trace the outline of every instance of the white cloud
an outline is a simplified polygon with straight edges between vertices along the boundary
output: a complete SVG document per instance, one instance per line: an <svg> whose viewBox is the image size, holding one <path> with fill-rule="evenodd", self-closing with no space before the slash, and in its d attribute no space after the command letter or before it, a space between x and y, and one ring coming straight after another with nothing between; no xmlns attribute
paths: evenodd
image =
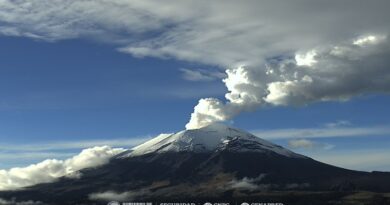
<svg viewBox="0 0 390 205"><path fill-rule="evenodd" d="M385 39L387 37L383 36L377 36L373 35L369 35L367 36L363 36L353 41L353 43L354 45L363 46L371 44L374 44L379 42Z"/></svg>
<svg viewBox="0 0 390 205"><path fill-rule="evenodd" d="M313 50L303 54L297 54L295 55L295 59L297 66L308 66L310 67L317 62L315 59L315 57L317 54L315 50Z"/></svg>
<svg viewBox="0 0 390 205"><path fill-rule="evenodd" d="M0 162L4 162L6 163L11 161L15 163L15 162L25 160L48 159L46 158L63 158L70 157L75 155L75 153L71 152L40 152L42 151L34 152L26 152L22 151L16 152L4 152L4 150L3 149L1 153L0 151Z"/></svg>
<svg viewBox="0 0 390 205"><path fill-rule="evenodd" d="M200 99L198 103L194 108L194 112L191 114L191 118L189 122L186 126L187 129L196 129L217 121L226 121L243 111L253 110L262 100L259 96L261 96L263 91L261 84L255 83L251 83L253 78L262 77L256 74L251 75L245 67L239 67L236 69L230 69L226 70L227 76L223 81L230 92L224 96L229 100L226 104L219 100L214 98L208 98Z"/></svg>
<svg viewBox="0 0 390 205"><path fill-rule="evenodd" d="M223 73L219 71L213 71L201 69L189 69L184 68L180 69L182 72L182 77L187 80L190 81L211 81L223 78L227 76Z"/></svg>
<svg viewBox="0 0 390 205"><path fill-rule="evenodd" d="M341 9L340 2L327 2L323 4L316 4L308 0L301 0L290 2L260 1L248 1L242 4L235 1L215 1L211 2L170 0L163 2L156 0L133 1L117 0L101 0L93 1L71 0L37 0L32 2L27 0L14 1L10 0L1 0L0 5L0 31L3 35L22 36L39 39L56 40L75 38L94 38L98 40L111 42L123 47L123 51L139 56L171 57L180 59L227 66L235 66L239 63L248 63L253 64L264 61L264 57L269 57L307 48L364 33L388 31L388 25L386 20L389 16L387 10L388 2L384 0L376 0L375 3L365 2L345 1L342 5L349 5L347 9Z"/></svg>
<svg viewBox="0 0 390 205"><path fill-rule="evenodd" d="M352 123L346 120L339 120L335 122L326 123L325 126L326 127L332 128L337 127L348 126L352 125Z"/></svg>
<svg viewBox="0 0 390 205"><path fill-rule="evenodd" d="M376 0L374 4L361 5L366 3L362 2L358 5L354 2L342 2L349 5L348 10L340 9L340 2L329 2L320 5L309 1L298 1L283 3L272 1L249 1L241 4L234 1L215 1L206 3L197 1L189 3L176 3L174 9L186 9L190 6L200 8L197 13L189 13L186 21L180 22L171 27L160 35L134 43L123 48L122 51L141 56L151 56L200 62L208 64L219 65L226 67L235 67L239 65L258 66L265 62L266 58L282 55L301 50L309 49L319 45L327 44L354 37L358 34L384 32L388 31L389 27L383 18L389 16L381 6L388 6L388 2ZM362 17L366 21L361 21Z"/></svg>
<svg viewBox="0 0 390 205"><path fill-rule="evenodd" d="M80 0L74 1L64 0L54 0L50 1L46 0L30 1L12 1L4 0L0 2L0 19L1 23L0 32L5 35L24 36L47 40L57 40L90 36L97 38L95 39L107 40L110 36L114 42L128 41L130 40L122 37L125 36L159 28L165 25L164 21L174 22L176 20L170 18L167 12L170 8L161 4L150 5L151 2L131 2L119 0L109 1L102 0L96 1L84 1ZM161 11L150 12L150 8L155 6L161 6Z"/></svg>
<svg viewBox="0 0 390 205"><path fill-rule="evenodd" d="M60 177L68 175L69 176L77 176L76 172L79 170L90 167L94 167L102 165L108 162L111 157L125 151L125 149L119 148L111 148L107 146L103 146L99 147L96 147L85 149L79 154L71 158L65 160L47 159L42 162L25 167L21 168L14 168L7 170L0 170L0 190L9 190L18 189L26 186L30 186L35 184L42 183L50 182L54 181Z"/></svg>
<svg viewBox="0 0 390 205"><path fill-rule="evenodd" d="M27 0L14 1L8 0L1 0L0 5L0 32L4 35L21 36L49 40L57 40L75 38L92 38L102 41L115 43L123 51L139 57L148 56L164 58L174 58L182 60L198 62L226 67L235 67L239 65L257 66L262 64L268 58L287 54L346 39L362 34L375 33L381 32L385 33L390 30L387 21L389 15L386 9L389 3L385 0L377 0L373 3L363 1L358 4L352 0L348 0L342 5L349 5L347 9L341 9L340 2L327 2L323 4L317 4L307 0L301 0L290 2L260 1L249 1L242 3L235 1L215 1L211 2L170 0L163 2L156 0L133 1L117 0L101 0L93 1L71 0L37 0L32 2Z"/></svg>
<svg viewBox="0 0 390 205"><path fill-rule="evenodd" d="M15 199L9 200L7 200L0 198L0 205L43 205L45 204L39 201L35 201L31 200L27 201L16 201Z"/></svg>
<svg viewBox="0 0 390 205"><path fill-rule="evenodd" d="M315 144L313 141L305 139L293 139L295 140L290 140L288 143L289 147L294 148L302 148L300 147L307 148L312 148L316 145Z"/></svg>
<svg viewBox="0 0 390 205"><path fill-rule="evenodd" d="M263 179L266 177L266 174L260 174L259 176L255 178L251 178L245 177L239 180L235 179L234 179L228 183L228 188L231 189L238 189L251 190L251 191L260 189L264 188L268 188L268 186L261 185L257 184Z"/></svg>
<svg viewBox="0 0 390 205"><path fill-rule="evenodd" d="M140 144L152 138L152 136L147 136L143 137L137 137L118 139L100 139L96 140L92 139L88 140L63 141L59 141L50 143L36 143L38 144L30 143L28 145L10 144L0 144L0 148L3 152L6 151L17 151L30 152L43 151L60 150L77 149L81 149L88 148L96 146L104 146L119 147L117 146L126 147L132 147L136 145Z"/></svg>
<svg viewBox="0 0 390 205"><path fill-rule="evenodd" d="M234 113L230 113L231 109L226 105L217 99L213 98L204 98L199 100L198 104L194 107L194 111L191 115L191 119L190 120L186 125L186 129L194 129L206 126L214 122L223 121L230 119L233 114Z"/></svg>
<svg viewBox="0 0 390 205"><path fill-rule="evenodd" d="M133 200L137 197L139 197L148 193L148 191L146 190L141 190L139 191L134 191L120 192L120 193L113 191L109 191L97 193L93 193L89 195L89 199L91 200L98 201L129 201Z"/></svg>
<svg viewBox="0 0 390 205"><path fill-rule="evenodd" d="M291 183L282 185L280 184L268 184L260 183L263 178L266 177L266 174L262 174L258 176L260 177L253 178L249 178L245 177L239 180L235 179L229 182L227 188L227 189L231 189L246 190L253 191L257 190L264 191L275 188L292 189L300 189L309 187L311 185L308 183Z"/></svg>
<svg viewBox="0 0 390 205"><path fill-rule="evenodd" d="M140 144L152 138L152 136L147 136L143 137L124 138L112 139L100 139L96 140L92 139L88 140L59 141L55 142L38 142L23 144L14 144L10 143L4 144L0 143L0 164L3 169L19 166L23 166L27 164L34 164L49 158L50 159L65 159L77 155L80 150L92 147L99 146L122 147L126 148L130 148Z"/></svg>
<svg viewBox="0 0 390 205"><path fill-rule="evenodd" d="M321 149L328 150L334 148L334 145L323 143L316 142L312 140L304 139L293 139L288 141L288 146L293 149L297 149L301 148L306 149Z"/></svg>
<svg viewBox="0 0 390 205"><path fill-rule="evenodd" d="M230 185L230 188L235 189L241 189L250 190L254 191L252 190L256 190L258 189L258 185L255 184L245 179L237 181L232 181Z"/></svg>

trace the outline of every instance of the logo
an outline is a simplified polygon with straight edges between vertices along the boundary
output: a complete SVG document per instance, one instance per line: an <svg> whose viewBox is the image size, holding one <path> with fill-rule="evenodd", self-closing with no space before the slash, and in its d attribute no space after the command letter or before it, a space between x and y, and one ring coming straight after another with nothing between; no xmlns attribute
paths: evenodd
<svg viewBox="0 0 390 205"><path fill-rule="evenodd" d="M120 203L116 201L112 201L107 204L109 205L120 205Z"/></svg>
<svg viewBox="0 0 390 205"><path fill-rule="evenodd" d="M242 203L240 204L242 205L249 205L249 203L244 202Z"/></svg>
<svg viewBox="0 0 390 205"><path fill-rule="evenodd" d="M205 202L207 203L204 203L204 205L213 205L213 204L209 202Z"/></svg>

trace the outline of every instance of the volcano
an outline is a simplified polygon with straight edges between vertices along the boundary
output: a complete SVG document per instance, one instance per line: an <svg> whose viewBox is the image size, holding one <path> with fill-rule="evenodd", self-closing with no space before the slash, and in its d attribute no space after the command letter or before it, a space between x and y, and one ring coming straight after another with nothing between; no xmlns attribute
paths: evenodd
<svg viewBox="0 0 390 205"><path fill-rule="evenodd" d="M31 201L46 204L107 204L107 201L149 201L190 202L223 201L240 202L247 201L270 202L278 202L288 204L341 204L340 200L344 200L354 194L364 193L377 194L373 196L376 204L390 204L390 199L379 193L390 192L390 173L380 172L364 172L349 170L322 163L257 137L247 132L221 124L214 124L200 129L186 130L170 135L162 135L112 158L109 163L99 167L81 170L75 177L63 177L52 183L40 184L17 191L0 192L0 198L16 201Z"/></svg>

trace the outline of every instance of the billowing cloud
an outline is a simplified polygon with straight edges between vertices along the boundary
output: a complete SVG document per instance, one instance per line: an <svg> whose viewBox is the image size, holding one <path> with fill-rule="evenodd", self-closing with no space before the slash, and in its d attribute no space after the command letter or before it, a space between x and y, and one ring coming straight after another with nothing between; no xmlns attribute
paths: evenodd
<svg viewBox="0 0 390 205"><path fill-rule="evenodd" d="M71 158L64 160L47 159L42 162L21 168L14 168L7 170L0 170L0 190L11 190L33 185L35 184L42 183L52 182L63 176L74 177L78 177L77 171L86 168L94 167L102 165L108 162L111 157L125 151L125 149L117 148L111 148L107 146L103 146L99 147L96 147L85 149L79 154Z"/></svg>
<svg viewBox="0 0 390 205"><path fill-rule="evenodd" d="M216 121L225 121L244 111L252 110L255 108L270 105L277 106L284 105L305 105L313 102L330 101L345 101L352 97L370 93L388 93L390 89L390 61L387 57L390 53L390 40L382 35L375 36L371 35L367 37L362 37L334 45L320 46L309 51L305 54L296 54L295 59L287 58L277 61L270 60L263 66L242 66L227 70L228 77L223 80L229 92L225 95L227 102L225 103L217 99L211 98L201 99L195 108L190 121L186 126L187 129L195 129Z"/></svg>

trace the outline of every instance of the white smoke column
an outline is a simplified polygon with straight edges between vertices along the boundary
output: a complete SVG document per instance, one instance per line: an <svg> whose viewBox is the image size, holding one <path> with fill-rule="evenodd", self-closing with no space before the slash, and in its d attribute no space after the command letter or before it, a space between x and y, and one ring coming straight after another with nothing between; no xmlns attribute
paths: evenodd
<svg viewBox="0 0 390 205"><path fill-rule="evenodd" d="M344 101L356 96L368 93L390 93L390 58L390 43L386 35L369 35L340 43L336 46L321 46L305 52L297 52L293 58L286 58L282 60L269 60L264 66L242 66L226 70L227 76L223 81L229 92L225 95L226 103L214 98L201 99L194 109L186 129L195 129L203 127L215 122L228 120L244 111L250 111L258 107L269 105L279 106L284 105L304 105L312 102L337 100Z"/></svg>
<svg viewBox="0 0 390 205"><path fill-rule="evenodd" d="M200 99L198 105L195 106L194 111L191 115L191 121L186 125L186 129L195 129L203 127L215 122L228 120L244 110L251 110L263 101L261 97L263 91L262 86L264 85L254 82L252 78L257 76L252 71L243 66L238 67L238 68L226 70L227 76L223 81L230 92L225 95L229 102L225 104L220 100L213 98L208 98Z"/></svg>

